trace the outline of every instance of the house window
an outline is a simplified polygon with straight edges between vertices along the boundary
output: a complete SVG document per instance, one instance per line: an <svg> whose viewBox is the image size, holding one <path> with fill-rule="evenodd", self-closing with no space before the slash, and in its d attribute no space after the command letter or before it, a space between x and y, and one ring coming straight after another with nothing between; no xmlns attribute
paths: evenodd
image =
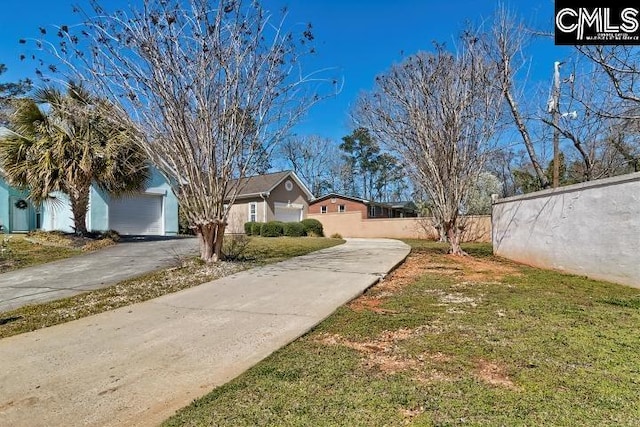
<svg viewBox="0 0 640 427"><path fill-rule="evenodd" d="M326 205L322 205L320 209L320 213L322 214L326 214L327 212L327 207Z"/></svg>
<svg viewBox="0 0 640 427"><path fill-rule="evenodd" d="M344 204L340 204L339 206L338 204L338 211L339 213L343 213L346 212L346 206Z"/></svg>
<svg viewBox="0 0 640 427"><path fill-rule="evenodd" d="M257 204L256 202L252 202L250 203L249 204L249 221L252 222L257 222Z"/></svg>
<svg viewBox="0 0 640 427"><path fill-rule="evenodd" d="M376 207L374 206L370 206L369 209L369 217L375 217L376 215Z"/></svg>

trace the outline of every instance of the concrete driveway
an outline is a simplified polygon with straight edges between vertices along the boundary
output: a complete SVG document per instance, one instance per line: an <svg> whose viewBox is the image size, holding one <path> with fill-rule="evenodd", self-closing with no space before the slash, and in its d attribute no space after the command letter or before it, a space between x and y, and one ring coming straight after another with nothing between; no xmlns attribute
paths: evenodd
<svg viewBox="0 0 640 427"><path fill-rule="evenodd" d="M301 336L341 306L366 290L406 257L411 249L402 242L383 239L349 239L345 244L279 263L246 271L160 298L56 326L0 340L0 425L29 427L61 425L114 426L156 425L180 408L240 374L274 351Z"/></svg>
<svg viewBox="0 0 640 427"><path fill-rule="evenodd" d="M181 238L157 238L127 239L122 243L99 251L37 266L0 274L0 312L11 310L24 305L53 300L112 285L120 281L175 264L180 256L197 253L198 245L196 238Z"/></svg>

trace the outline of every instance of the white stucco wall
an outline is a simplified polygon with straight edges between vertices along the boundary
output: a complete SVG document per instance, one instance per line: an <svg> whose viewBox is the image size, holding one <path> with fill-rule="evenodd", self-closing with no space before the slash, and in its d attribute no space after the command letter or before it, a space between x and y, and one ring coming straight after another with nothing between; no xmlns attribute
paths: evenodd
<svg viewBox="0 0 640 427"><path fill-rule="evenodd" d="M523 195L499 200L493 205L492 234L494 253L513 260L535 266L552 269L628 285L640 288L640 172L627 175Z"/></svg>

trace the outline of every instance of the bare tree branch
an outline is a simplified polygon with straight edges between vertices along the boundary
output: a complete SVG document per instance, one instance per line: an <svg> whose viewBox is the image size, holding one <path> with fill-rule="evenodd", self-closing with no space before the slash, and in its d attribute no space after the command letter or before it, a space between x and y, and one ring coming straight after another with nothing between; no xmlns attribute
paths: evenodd
<svg viewBox="0 0 640 427"><path fill-rule="evenodd" d="M434 53L419 53L408 58L385 73L377 77L374 89L360 98L354 116L362 125L366 126L402 158L429 196L433 213L439 221L450 242L452 254L464 254L459 245L460 231L458 220L459 211L493 147L492 138L495 134L500 114L501 93L492 82L496 79L495 70L478 54L475 37L466 36L465 49L456 55L449 53L441 46L437 46Z"/></svg>
<svg viewBox="0 0 640 427"><path fill-rule="evenodd" d="M550 184L539 161L529 129L521 112L514 92L515 78L518 67L524 65L522 49L529 43L532 34L525 24L519 20L504 7L499 7L494 17L491 28L481 35L483 49L486 56L498 69L497 80L516 126L521 136L538 180L543 188L547 188Z"/></svg>

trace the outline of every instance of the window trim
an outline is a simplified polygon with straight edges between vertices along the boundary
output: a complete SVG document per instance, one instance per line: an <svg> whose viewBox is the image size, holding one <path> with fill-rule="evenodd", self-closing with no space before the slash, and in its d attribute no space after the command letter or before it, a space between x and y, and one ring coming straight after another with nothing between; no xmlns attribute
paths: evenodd
<svg viewBox="0 0 640 427"><path fill-rule="evenodd" d="M347 211L346 208L346 204L339 204L338 203L337 208L338 213L345 213Z"/></svg>
<svg viewBox="0 0 640 427"><path fill-rule="evenodd" d="M248 218L249 222L257 222L258 216L257 212L258 208L257 207L258 203L256 202L250 202L248 206Z"/></svg>
<svg viewBox="0 0 640 427"><path fill-rule="evenodd" d="M329 211L328 210L326 205L321 205L320 208L320 212L321 214L325 214Z"/></svg>

